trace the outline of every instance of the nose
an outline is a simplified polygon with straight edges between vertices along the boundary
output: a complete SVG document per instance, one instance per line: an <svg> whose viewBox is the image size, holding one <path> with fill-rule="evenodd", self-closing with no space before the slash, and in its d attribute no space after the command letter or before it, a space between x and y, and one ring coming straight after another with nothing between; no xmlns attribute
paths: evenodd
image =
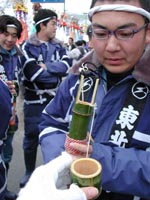
<svg viewBox="0 0 150 200"><path fill-rule="evenodd" d="M108 40L107 38L106 50L109 51L119 51L120 49L120 45L119 41L115 36L114 34L110 34Z"/></svg>
<svg viewBox="0 0 150 200"><path fill-rule="evenodd" d="M11 42L12 41L14 41L14 37L10 34L9 36L8 34L7 40Z"/></svg>

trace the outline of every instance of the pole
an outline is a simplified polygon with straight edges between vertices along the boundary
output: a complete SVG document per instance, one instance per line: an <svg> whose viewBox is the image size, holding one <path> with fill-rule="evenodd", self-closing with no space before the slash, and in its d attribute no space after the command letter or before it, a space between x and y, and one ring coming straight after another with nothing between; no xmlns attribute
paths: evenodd
<svg viewBox="0 0 150 200"><path fill-rule="evenodd" d="M66 4L65 6L65 0L64 1L64 13L65 15L66 7L65 9Z"/></svg>

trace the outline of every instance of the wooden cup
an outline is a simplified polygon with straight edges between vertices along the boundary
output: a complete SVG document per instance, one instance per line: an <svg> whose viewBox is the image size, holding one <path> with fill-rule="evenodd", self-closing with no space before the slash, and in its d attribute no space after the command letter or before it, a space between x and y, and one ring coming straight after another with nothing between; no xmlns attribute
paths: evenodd
<svg viewBox="0 0 150 200"><path fill-rule="evenodd" d="M72 183L75 183L80 187L94 186L95 187L100 191L101 187L101 175L102 167L100 163L94 159L90 158L82 158L75 160L71 165L71 170L70 168L71 173L71 177Z"/></svg>

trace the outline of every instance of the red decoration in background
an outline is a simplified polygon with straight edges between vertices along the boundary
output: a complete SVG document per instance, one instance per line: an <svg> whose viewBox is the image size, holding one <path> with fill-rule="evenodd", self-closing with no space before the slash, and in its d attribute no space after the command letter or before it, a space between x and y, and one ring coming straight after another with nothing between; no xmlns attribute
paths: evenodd
<svg viewBox="0 0 150 200"><path fill-rule="evenodd" d="M18 40L18 44L20 44L24 42L24 41L28 39L28 27L26 23L27 22L24 22L21 18L20 21L22 25L23 31L22 31L20 39Z"/></svg>
<svg viewBox="0 0 150 200"><path fill-rule="evenodd" d="M14 8L16 15L17 19L21 22L23 30L20 38L17 42L18 45L22 43L26 40L28 39L28 27L26 21L26 16L28 13L27 7L23 5L25 4L21 3L16 3L16 6L15 4Z"/></svg>

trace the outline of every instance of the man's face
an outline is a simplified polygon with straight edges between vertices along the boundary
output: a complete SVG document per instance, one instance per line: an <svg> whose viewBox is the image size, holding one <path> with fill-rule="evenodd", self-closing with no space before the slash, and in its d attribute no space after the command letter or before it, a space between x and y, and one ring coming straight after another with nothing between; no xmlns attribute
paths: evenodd
<svg viewBox="0 0 150 200"><path fill-rule="evenodd" d="M68 41L69 45L72 45L73 43L73 41L70 37Z"/></svg>
<svg viewBox="0 0 150 200"><path fill-rule="evenodd" d="M121 40L116 38L115 35L111 35L109 38L105 39L97 39L94 34L92 40L92 42L93 46L100 61L105 68L112 73L123 73L128 71L131 70L138 61L142 54L145 48L146 44L150 43L150 31L145 31L147 30L143 29L142 30L135 34L132 38L125 40ZM127 29L136 30L143 26L145 24L144 19L141 15L134 13L129 12L111 11L107 11L103 12L99 12L94 14L92 18L92 21L93 27L105 29L112 31L119 29ZM129 2L123 1L118 1L112 3L114 4L127 4L139 7L141 7L138 1L133 0L128 3ZM103 1L105 2L97 2L95 6L107 4L113 4L108 1Z"/></svg>
<svg viewBox="0 0 150 200"><path fill-rule="evenodd" d="M17 36L17 32L16 28L11 27L7 27L7 31L3 33L0 33L0 46L5 49L9 51L10 50L13 48L16 43L17 39L18 39Z"/></svg>
<svg viewBox="0 0 150 200"><path fill-rule="evenodd" d="M46 26L43 26L43 31L45 32L43 32L45 36L45 41L49 41L49 40L54 38L56 35L57 26L57 22L56 19L53 19L49 21Z"/></svg>

